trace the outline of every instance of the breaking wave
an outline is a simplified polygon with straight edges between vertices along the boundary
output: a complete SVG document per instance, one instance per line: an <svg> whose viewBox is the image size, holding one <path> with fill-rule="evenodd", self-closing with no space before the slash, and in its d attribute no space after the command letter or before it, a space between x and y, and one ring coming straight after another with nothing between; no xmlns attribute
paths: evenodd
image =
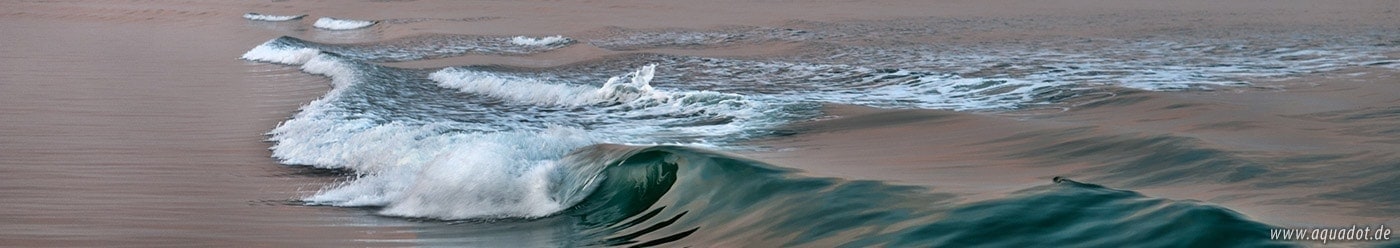
<svg viewBox="0 0 1400 248"><path fill-rule="evenodd" d="M377 64L469 54L516 55L545 52L575 43L566 37L482 36L434 34L363 44L320 43L284 36L267 41L242 55L245 60L299 66L303 72L328 77L333 88L268 133L273 156L284 164L350 171L354 177L303 199L307 204L371 208L381 215L456 221L558 220L578 229L565 238L581 245L655 245L669 243L840 246L1030 246L1281 246L1262 235L1269 227L1227 209L1197 202L1152 198L1134 192L1065 180L1024 190L1000 199L972 202L933 189L810 176L727 153L703 149L771 135L775 126L819 117L818 104L839 103L891 108L994 110L1058 104L1113 88L1156 90L1200 90L1251 85L1246 79L1282 78L1381 58L1309 48L1182 47L1145 55L1110 49L1104 55L1143 58L1127 62L1052 51L1026 51L1008 56L1028 59L1008 64L1005 57L991 58L937 51L833 54L823 59L727 59L642 54L614 60L543 69L470 66L410 70ZM1072 142L1138 147L1159 147L1171 162L1231 173L1204 179L1229 181L1263 174L1254 165L1217 166L1237 160L1232 153L1193 147L1193 140L1180 138L1090 137ZM1180 182L1181 173L1164 165L1151 168L1137 186ZM607 41L623 50L676 45L638 36ZM1160 53L1224 53L1209 59L1186 60ZM726 36L699 35L695 44L707 46L728 43ZM1084 152L1051 149L1035 155L1073 157ZM807 35L798 31L767 30L762 33ZM1115 161L1156 157L1112 157ZM1090 146L1084 151L1112 149Z"/></svg>
<svg viewBox="0 0 1400 248"><path fill-rule="evenodd" d="M664 244L755 244L765 246L1014 246L1037 245L1066 246L1084 245L1165 247L1213 246L1289 247L1288 243L1270 240L1264 235L1271 226L1255 222L1231 210L1194 201L1179 201L1148 197L1138 193L1058 178L1052 183L1019 191L1000 199L963 203L951 194L930 193L928 188L889 185L877 182L799 176L793 171L728 154L689 147L596 145L576 149L559 161L548 186L550 199L573 204L549 219L566 220L576 226L573 246L652 246Z"/></svg>

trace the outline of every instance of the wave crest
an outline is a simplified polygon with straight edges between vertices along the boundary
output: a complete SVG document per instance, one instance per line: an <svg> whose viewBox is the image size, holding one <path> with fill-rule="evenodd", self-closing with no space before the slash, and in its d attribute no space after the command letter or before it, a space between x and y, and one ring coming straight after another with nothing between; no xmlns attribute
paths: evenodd
<svg viewBox="0 0 1400 248"><path fill-rule="evenodd" d="M250 12L243 15L243 18L250 20L258 21L262 21L279 22L284 21L299 20L307 16L306 14L298 15L270 15Z"/></svg>
<svg viewBox="0 0 1400 248"><path fill-rule="evenodd" d="M377 21L358 20L346 19L340 19L329 17L321 17L313 25L314 27L329 30L349 30L365 28L377 24Z"/></svg>
<svg viewBox="0 0 1400 248"><path fill-rule="evenodd" d="M290 42L294 38L286 37L282 37L276 39L270 40L244 53L240 58L245 60L290 65L301 65L321 53L321 50L298 45Z"/></svg>

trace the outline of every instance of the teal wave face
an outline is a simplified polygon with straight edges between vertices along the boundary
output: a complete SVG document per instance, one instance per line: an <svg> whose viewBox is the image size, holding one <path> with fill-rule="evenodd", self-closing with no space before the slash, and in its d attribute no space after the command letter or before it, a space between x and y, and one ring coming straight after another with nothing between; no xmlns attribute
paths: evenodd
<svg viewBox="0 0 1400 248"><path fill-rule="evenodd" d="M1270 226L1252 221L1229 209L1191 201L1179 201L1149 197L1133 192L1062 179L1058 182L1019 191L1005 198L961 204L956 196L921 187L891 185L878 182L805 177L788 170L741 157L694 148L671 146L637 147L600 145L582 148L573 155L611 157L597 173L591 193L560 216L574 219L590 245L613 246L691 245L822 246L861 247L872 246L1003 247L1028 246L1073 247L1282 247L1290 244L1271 241L1267 236Z"/></svg>
<svg viewBox="0 0 1400 248"><path fill-rule="evenodd" d="M599 176L605 179L586 199L571 209L584 225L593 226L612 224L648 210L676 184L678 165L669 153L657 151L645 151L630 156L607 169Z"/></svg>

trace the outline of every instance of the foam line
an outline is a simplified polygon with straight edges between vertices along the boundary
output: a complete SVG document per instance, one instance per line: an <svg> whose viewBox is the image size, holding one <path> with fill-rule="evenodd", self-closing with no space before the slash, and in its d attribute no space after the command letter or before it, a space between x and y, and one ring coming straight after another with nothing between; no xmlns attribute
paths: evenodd
<svg viewBox="0 0 1400 248"><path fill-rule="evenodd" d="M279 22L295 20L299 20L303 18L308 15L270 15L250 12L243 15L243 18L250 20L259 21Z"/></svg>
<svg viewBox="0 0 1400 248"><path fill-rule="evenodd" d="M321 17L313 25L314 27L329 30L350 30L364 28L371 26L377 23L377 21L356 20L348 19L340 19L329 17Z"/></svg>

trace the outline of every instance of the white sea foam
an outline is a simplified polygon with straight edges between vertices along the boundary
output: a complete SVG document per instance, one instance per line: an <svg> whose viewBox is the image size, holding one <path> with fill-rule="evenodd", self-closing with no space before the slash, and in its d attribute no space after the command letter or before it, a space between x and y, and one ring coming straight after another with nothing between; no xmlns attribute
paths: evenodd
<svg viewBox="0 0 1400 248"><path fill-rule="evenodd" d="M278 43L278 39L272 39L250 50L241 56L242 59L254 61L293 65L301 65L314 57L322 51L304 47L291 47L284 45Z"/></svg>
<svg viewBox="0 0 1400 248"><path fill-rule="evenodd" d="M332 80L332 84L338 88L343 88L360 80L356 75L356 68L352 67L349 63L353 63L337 56L322 53L312 57L311 59L305 61L301 68L305 72L315 74L329 76Z"/></svg>
<svg viewBox="0 0 1400 248"><path fill-rule="evenodd" d="M511 42L517 45L528 46L544 46L568 42L572 40L562 36L552 36L536 38L529 37L523 36L517 36L512 39Z"/></svg>
<svg viewBox="0 0 1400 248"><path fill-rule="evenodd" d="M336 56L321 54L307 61L301 68L304 72L330 77L333 88L326 94L302 107L298 113L269 132L271 141L277 142L272 147L273 157L279 158L285 164L307 165L322 168L341 168L364 172L380 171L387 167L394 167L424 159L416 156L452 142L442 137L422 137L416 136L443 129L442 125L407 125L396 123L377 125L370 120L345 118L344 114L337 111L341 108L335 105L344 92L361 80L354 65ZM400 143L405 140L414 140L426 146L385 146L381 144Z"/></svg>
<svg viewBox="0 0 1400 248"><path fill-rule="evenodd" d="M430 75L431 79L438 82L440 86L457 89L464 92L480 94L521 103L544 105L576 106L598 104L615 104L631 102L643 98L665 98L669 95L653 89L649 84L654 75L655 65L649 65L622 77L613 77L600 87L547 83L532 79L505 76L486 72L453 68L444 69Z"/></svg>
<svg viewBox="0 0 1400 248"><path fill-rule="evenodd" d="M366 83L363 71L386 69L327 54L320 54L305 61L301 68L305 73L329 76L333 85L331 92L303 107L299 113L270 132L274 156L283 163L349 169L362 176L354 180L321 191L304 199L310 204L342 206L384 206L380 213L387 215L449 219L517 217L528 218L546 216L570 207L572 199L557 199L558 190L578 190L561 186L560 170L569 170L559 162L568 152L584 146L601 142L620 143L645 140L642 136L714 134L744 130L743 124L668 128L631 124L616 126L605 124L594 130L561 125L548 125L543 128L520 127L516 130L499 132L461 132L460 126L472 124L449 122L415 123L395 122L377 123L364 116L370 112L346 111L340 103L347 91ZM710 92L666 92L649 87L656 66L646 66L625 75L611 78L601 87L545 83L537 80L456 69L440 71L433 76L442 85L523 104L580 106L594 104L622 104L615 107L629 109L609 118L708 111L729 114L750 111L739 96ZM637 118L633 121L664 123L665 118Z"/></svg>
<svg viewBox="0 0 1400 248"><path fill-rule="evenodd" d="M243 15L245 19L257 21L265 21L278 22L285 21L298 20L308 15L270 15L255 13L250 12Z"/></svg>
<svg viewBox="0 0 1400 248"><path fill-rule="evenodd" d="M377 21L354 20L348 19L340 19L329 17L321 17L312 25L315 27L330 30L348 30L364 28L368 27L377 23Z"/></svg>
<svg viewBox="0 0 1400 248"><path fill-rule="evenodd" d="M866 89L821 92L800 96L808 100L818 100L848 104L856 104L881 107L913 107L931 109L971 110L992 109L1014 109L1023 104L1034 103L1033 92L1060 85L1056 83L1036 82L1012 79L950 78L928 76L917 79L916 83L887 85Z"/></svg>
<svg viewBox="0 0 1400 248"><path fill-rule="evenodd" d="M1062 99L1105 85L1155 90L1176 90L1196 87L1245 85L1250 77L1283 76L1338 67L1353 53L1303 49L1276 49L1259 52L1229 48L1151 44L1123 49L1096 49L1090 54L1033 50L1019 51L991 50L960 53L885 51L872 59L822 64L761 60L661 57L680 77L657 77L655 64L606 80L597 76L555 75L540 77L465 68L446 68L430 74L428 83L410 73L355 60L387 58L358 46L347 48L292 39L274 39L244 53L243 59L301 66L303 72L330 77L333 89L270 132L273 154L281 163L353 170L360 177L305 198L308 203L341 206L382 206L385 215L450 219L545 216L567 208L572 202L551 197L566 166L559 161L569 151L593 143L701 143L783 123L784 119L774 118L789 110L771 106L830 102L894 108L925 108L963 110L1008 109ZM534 48L568 41L558 36L541 38L491 39L492 45L511 48ZM424 46L407 58L444 51L436 47ZM1209 53L1240 53L1234 58ZM571 76L597 81L566 81ZM315 48L329 49L340 55L327 54Z"/></svg>
<svg viewBox="0 0 1400 248"><path fill-rule="evenodd" d="M607 126L609 131L630 134L647 134L642 136L696 137L729 135L762 126L773 124L762 118L767 111L773 111L767 104L749 99L743 95L710 91L668 91L655 89L650 84L654 77L656 65L648 65L628 74L610 78L600 86L578 85L548 82L527 78L515 77L468 69L448 68L431 74L430 78L443 87L505 100L510 103L546 106L578 107L591 105L604 111L607 119L649 120L653 125L640 125L635 120ZM700 121L694 118L732 119L731 123L716 125L685 125L680 123ZM655 126L675 123L681 126L668 128L656 128ZM681 119L675 116L688 116Z"/></svg>
<svg viewBox="0 0 1400 248"><path fill-rule="evenodd" d="M372 159L383 156L399 158L396 165L380 167L353 181L325 190L305 200L311 203L340 206L385 206L381 213L386 215L448 219L517 217L539 217L555 213L567 207L564 199L554 199L550 197L561 179L555 176L560 168L557 161L570 151L594 143L594 139L582 130L575 128L555 127L540 131L527 131L446 135L416 129L400 127L388 132L345 133L345 135L374 137L346 137L350 140L376 140L376 142L359 144L377 147L381 150L400 150L392 147L412 147L395 153L368 152L354 155L356 159ZM414 136L435 138L424 140L405 138Z"/></svg>
<svg viewBox="0 0 1400 248"><path fill-rule="evenodd" d="M332 104L338 100L346 89L359 81L354 69L344 61L334 56L322 54L306 62L301 68L305 72L330 77L333 87L328 93L302 107L298 113L269 132L271 141L277 142L272 146L273 156L280 159L285 164L308 165L323 168L344 168L359 171L379 171L378 167L398 165L407 156L391 154L399 153L410 154L406 152L419 147L397 147L373 146L372 144L384 142L388 139L409 139L413 137L394 137L393 135L411 135L415 133L402 131L409 128L399 124L375 125L369 121L361 119L345 119L332 111L338 108ZM356 157L365 154L386 155L381 157ZM415 128L436 128L431 126Z"/></svg>
<svg viewBox="0 0 1400 248"><path fill-rule="evenodd" d="M522 130L507 132L447 132L453 123L406 124L398 122L379 124L363 119L347 118L336 104L347 90L363 82L358 73L371 65L358 64L333 55L321 54L305 61L301 68L305 72L330 77L333 87L329 93L301 108L299 113L270 132L273 153L282 163L349 169L362 176L355 180L327 189L304 199L307 203L340 206L385 206L381 213L388 215L453 219L499 217L538 217L554 213L568 206L550 197L553 184L561 179L555 177L556 161L573 149L595 143L595 139L582 129L555 125L541 130Z"/></svg>

